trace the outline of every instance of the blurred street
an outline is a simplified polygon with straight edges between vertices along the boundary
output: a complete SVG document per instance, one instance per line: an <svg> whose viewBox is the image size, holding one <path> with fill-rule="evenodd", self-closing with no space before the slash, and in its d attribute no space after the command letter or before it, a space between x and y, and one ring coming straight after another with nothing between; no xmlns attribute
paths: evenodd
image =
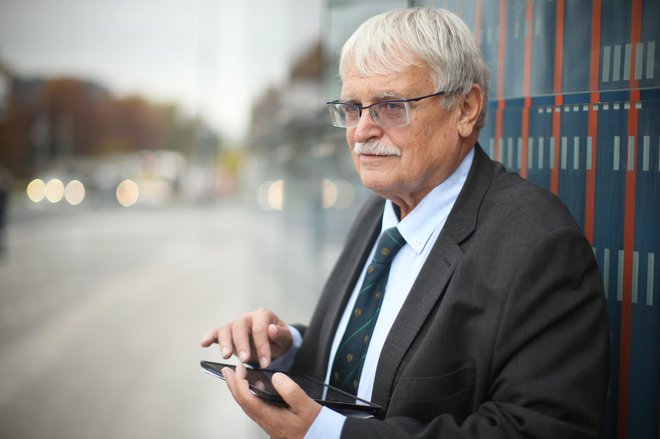
<svg viewBox="0 0 660 439"><path fill-rule="evenodd" d="M281 307L282 318L298 321L308 315L316 297L317 290L304 300L284 300L268 270L259 275L250 272L258 267L260 256L276 263L277 243L271 243L267 217L255 215L236 202L199 207L181 206L152 209L86 209L82 206L64 211L29 211L27 206L13 206L8 229L8 248L0 260L0 438L162 438L261 438L265 435L248 420L232 399L224 383L200 371L199 360L220 360L217 350L199 348L199 340L208 329L257 306ZM303 285L316 285L318 275L313 279L299 278ZM271 249L274 254L255 252L255 248Z"/></svg>

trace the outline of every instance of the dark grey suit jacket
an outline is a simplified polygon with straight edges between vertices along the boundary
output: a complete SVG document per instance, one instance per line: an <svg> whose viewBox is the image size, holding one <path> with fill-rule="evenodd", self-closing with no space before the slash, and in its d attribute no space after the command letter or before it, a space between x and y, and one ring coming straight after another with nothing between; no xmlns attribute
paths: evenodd
<svg viewBox="0 0 660 439"><path fill-rule="evenodd" d="M609 374L609 332L601 279L591 247L564 206L555 196L508 172L500 164L491 161L477 144L473 164L464 186L430 254L395 321L385 343L377 367L372 400L386 409L379 419L347 419L341 435L346 438L541 438L558 439L599 437ZM329 350L342 312L380 228L384 200L375 197L367 202L349 233L347 243L323 291L296 358L294 371L324 379Z"/></svg>

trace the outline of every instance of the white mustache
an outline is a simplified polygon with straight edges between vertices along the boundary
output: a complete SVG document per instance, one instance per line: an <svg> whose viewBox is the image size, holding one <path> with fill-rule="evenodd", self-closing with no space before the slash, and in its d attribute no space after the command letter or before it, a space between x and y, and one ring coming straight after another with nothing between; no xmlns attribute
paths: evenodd
<svg viewBox="0 0 660 439"><path fill-rule="evenodd" d="M397 146L388 144L382 144L373 140L363 143L356 143L353 148L353 152L357 154L375 155L384 156L401 156L401 150Z"/></svg>

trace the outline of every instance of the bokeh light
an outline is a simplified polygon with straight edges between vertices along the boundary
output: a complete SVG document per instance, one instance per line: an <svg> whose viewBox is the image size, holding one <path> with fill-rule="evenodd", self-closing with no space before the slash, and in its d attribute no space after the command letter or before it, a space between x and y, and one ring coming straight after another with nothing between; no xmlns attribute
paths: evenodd
<svg viewBox="0 0 660 439"><path fill-rule="evenodd" d="M121 205L125 207L129 207L136 203L139 198L139 189L137 184L133 181L129 179L126 179L119 184L116 191L116 196L118 201Z"/></svg>
<svg viewBox="0 0 660 439"><path fill-rule="evenodd" d="M64 186L63 182L59 179L53 178L46 183L45 190L45 196L48 201L52 203L58 203L63 199L64 195Z"/></svg>
<svg viewBox="0 0 660 439"><path fill-rule="evenodd" d="M68 203L74 206L80 204L83 200L85 196L85 187L80 181L76 180L71 180L66 186L64 190L64 197Z"/></svg>
<svg viewBox="0 0 660 439"><path fill-rule="evenodd" d="M267 211L281 211L284 206L284 181L280 179L275 181L265 181L258 186L257 191L257 203L262 210Z"/></svg>
<svg viewBox="0 0 660 439"><path fill-rule="evenodd" d="M37 203L42 201L45 197L45 193L46 185L43 180L39 179L33 179L27 186L26 192L29 199L33 202Z"/></svg>
<svg viewBox="0 0 660 439"><path fill-rule="evenodd" d="M327 209L333 207L337 201L338 197L338 189L336 184L332 181L327 179L323 179L322 184L322 208Z"/></svg>
<svg viewBox="0 0 660 439"><path fill-rule="evenodd" d="M337 199L333 206L336 209L345 209L349 207L354 203L356 198L354 186L349 182L345 180L335 180L334 183L337 189Z"/></svg>
<svg viewBox="0 0 660 439"><path fill-rule="evenodd" d="M284 205L284 180L278 180L273 182L268 189L267 196L268 203L269 207L273 210L282 210Z"/></svg>

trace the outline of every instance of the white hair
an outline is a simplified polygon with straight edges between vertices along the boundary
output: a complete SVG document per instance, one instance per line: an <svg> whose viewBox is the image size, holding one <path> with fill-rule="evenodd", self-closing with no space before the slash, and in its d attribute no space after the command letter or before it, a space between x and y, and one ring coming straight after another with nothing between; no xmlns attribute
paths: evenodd
<svg viewBox="0 0 660 439"><path fill-rule="evenodd" d="M484 126L487 104L489 81L488 70L479 49L466 24L458 17L447 10L430 8L410 8L387 12L374 16L363 23L346 41L341 52L339 68L340 75L344 78L350 71L366 76L399 72L411 65L425 65L430 68L436 91L457 92L443 97L443 105L448 109L455 103L459 94L467 94L475 83L480 86L483 94L483 105L476 127L480 128Z"/></svg>

